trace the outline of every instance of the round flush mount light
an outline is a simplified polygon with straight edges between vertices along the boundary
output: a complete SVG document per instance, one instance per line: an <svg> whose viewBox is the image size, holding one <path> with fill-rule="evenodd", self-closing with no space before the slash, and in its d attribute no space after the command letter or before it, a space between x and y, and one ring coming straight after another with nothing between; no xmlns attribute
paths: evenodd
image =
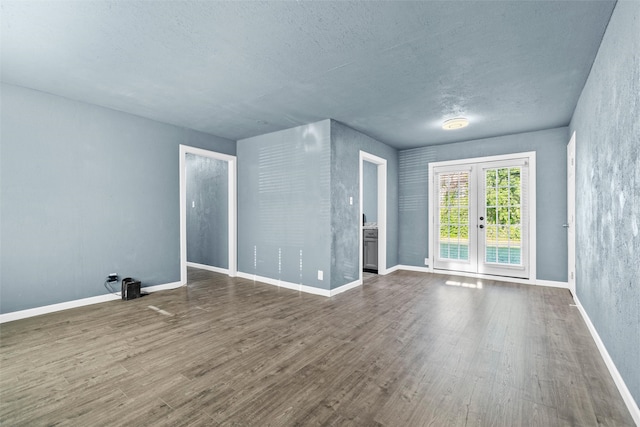
<svg viewBox="0 0 640 427"><path fill-rule="evenodd" d="M447 120L443 122L442 127L445 130L451 130L460 129L465 127L468 126L469 122L467 118L460 117L458 118L454 118Z"/></svg>

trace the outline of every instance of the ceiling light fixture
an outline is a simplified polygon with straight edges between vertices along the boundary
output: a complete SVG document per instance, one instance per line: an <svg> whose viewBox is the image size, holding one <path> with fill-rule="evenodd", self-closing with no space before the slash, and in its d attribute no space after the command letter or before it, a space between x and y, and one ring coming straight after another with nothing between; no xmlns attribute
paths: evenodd
<svg viewBox="0 0 640 427"><path fill-rule="evenodd" d="M455 118L447 120L443 122L442 127L445 130L451 130L460 129L466 127L469 123L468 119L463 117L458 117L460 118Z"/></svg>

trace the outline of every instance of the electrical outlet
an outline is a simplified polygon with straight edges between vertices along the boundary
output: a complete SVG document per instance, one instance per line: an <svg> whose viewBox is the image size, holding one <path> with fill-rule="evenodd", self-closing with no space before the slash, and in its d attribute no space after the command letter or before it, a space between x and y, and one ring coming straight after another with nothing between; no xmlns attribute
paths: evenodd
<svg viewBox="0 0 640 427"><path fill-rule="evenodd" d="M113 282L118 280L118 276L117 273L112 273L108 275L107 280L109 282Z"/></svg>
<svg viewBox="0 0 640 427"><path fill-rule="evenodd" d="M322 270L318 270L318 280L322 281L323 279L323 272Z"/></svg>
<svg viewBox="0 0 640 427"><path fill-rule="evenodd" d="M428 258L425 258L424 261L425 266L428 266L429 260Z"/></svg>

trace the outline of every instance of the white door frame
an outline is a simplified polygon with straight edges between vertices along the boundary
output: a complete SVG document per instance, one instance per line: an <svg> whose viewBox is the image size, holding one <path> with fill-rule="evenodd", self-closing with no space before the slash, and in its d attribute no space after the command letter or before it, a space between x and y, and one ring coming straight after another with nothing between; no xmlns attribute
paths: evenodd
<svg viewBox="0 0 640 427"><path fill-rule="evenodd" d="M387 275L387 249L387 167L387 160L369 153L361 150L359 153L359 214L358 218L359 232L359 281L362 285L363 269L363 229L362 225L363 203L363 163L366 161L377 165L377 182L378 204L377 208L378 238L378 274L383 275Z"/></svg>
<svg viewBox="0 0 640 427"><path fill-rule="evenodd" d="M180 169L179 181L180 189L180 281L183 286L187 283L187 253L186 218L186 154L192 154L209 158L226 161L228 165L228 276L235 277L237 273L237 178L236 174L237 166L237 160L235 156L220 153L184 145L180 145L179 169Z"/></svg>
<svg viewBox="0 0 640 427"><path fill-rule="evenodd" d="M477 163L495 162L513 159L518 159L527 158L529 163L529 200L530 213L529 220L529 279L510 279L508 280L520 283L535 284L537 271L536 266L536 193L536 151L525 152L501 155L436 162L429 163L428 172L428 180L430 188L428 202L429 239L428 238L429 270L431 272L439 271L446 272L445 270L440 270L434 269L435 253L434 254L436 232L434 209L437 203L438 191L435 190L435 185L434 180L435 176L434 169L440 167L456 166ZM495 278L496 276L486 274L474 273L463 273L463 275L481 278Z"/></svg>
<svg viewBox="0 0 640 427"><path fill-rule="evenodd" d="M576 245L575 236L575 220L576 208L575 204L576 196L576 164L575 160L576 148L576 134L574 131L567 146L567 222L564 226L567 228L568 250L568 287L573 297L576 298L576 279L575 274L576 258L575 249Z"/></svg>

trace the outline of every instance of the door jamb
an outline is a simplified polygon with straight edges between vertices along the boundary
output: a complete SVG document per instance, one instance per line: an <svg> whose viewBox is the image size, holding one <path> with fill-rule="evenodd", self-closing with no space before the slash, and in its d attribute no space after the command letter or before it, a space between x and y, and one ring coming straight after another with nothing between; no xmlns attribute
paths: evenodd
<svg viewBox="0 0 640 427"><path fill-rule="evenodd" d="M378 275L385 275L388 273L386 260L387 256L387 194L387 160L364 151L360 150L359 155L359 214L358 218L359 232L359 283L363 284L363 229L362 225L363 203L363 163L366 161L377 165L377 182L378 204L377 208L378 238Z"/></svg>
<svg viewBox="0 0 640 427"><path fill-rule="evenodd" d="M229 155L184 145L180 144L179 148L180 158L179 156L180 214L180 281L183 286L187 283L187 269L186 212L186 154L193 154L214 159L226 161L228 165L228 275L234 278L237 274L237 176L236 172L237 168L237 160L236 156Z"/></svg>
<svg viewBox="0 0 640 427"><path fill-rule="evenodd" d="M576 133L574 130L568 144L568 150L567 154L569 158L569 150L570 146L573 156L573 176L571 182L569 180L569 169L567 171L567 221L566 225L573 230L567 230L568 238L571 233L573 236L573 246L569 241L568 244L567 260L568 266L568 273L567 278L568 286L573 298L576 299L576 276L575 272L576 268L576 244L575 224L576 204ZM572 185L573 195L572 211L569 211L569 199L570 195L569 189ZM573 253L569 250L573 247ZM567 165L568 168L571 166Z"/></svg>

